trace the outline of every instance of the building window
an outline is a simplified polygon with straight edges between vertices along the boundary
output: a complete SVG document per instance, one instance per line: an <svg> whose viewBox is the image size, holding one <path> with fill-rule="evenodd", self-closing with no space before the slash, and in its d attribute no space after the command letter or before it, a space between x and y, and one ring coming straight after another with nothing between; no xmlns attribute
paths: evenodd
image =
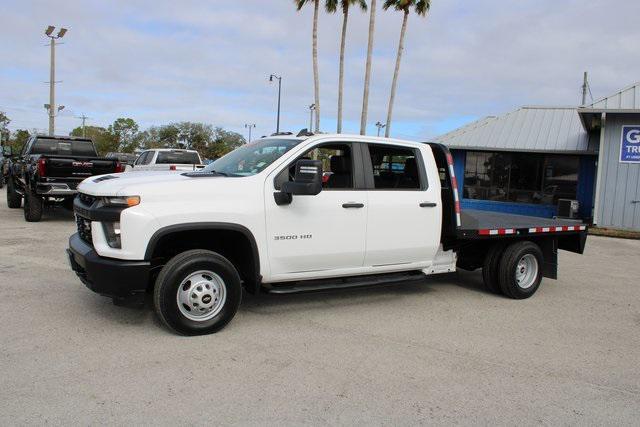
<svg viewBox="0 0 640 427"><path fill-rule="evenodd" d="M470 151L466 153L463 194L466 199L473 199L538 204L556 205L560 198L576 199L579 160L577 156L563 155L552 155L531 153L477 152Z"/></svg>

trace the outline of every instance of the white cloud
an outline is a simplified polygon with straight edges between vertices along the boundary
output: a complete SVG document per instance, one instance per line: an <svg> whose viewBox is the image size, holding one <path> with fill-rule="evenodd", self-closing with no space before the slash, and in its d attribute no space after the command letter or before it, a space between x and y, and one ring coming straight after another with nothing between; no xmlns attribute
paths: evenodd
<svg viewBox="0 0 640 427"><path fill-rule="evenodd" d="M308 105L312 102L311 49L311 6L298 13L290 0L248 1L240 2L98 1L8 1L3 8L3 66L0 72L0 105L14 121L12 127L45 128L47 123L43 105L48 99L48 52L42 32L48 23L70 28L58 50L58 102L68 107L58 121L58 132L67 132L80 123L72 116L85 112L94 124L106 125L119 116L130 116L145 126L181 120L203 121L241 132L243 123L256 122L258 135L273 131L276 88L266 81L271 72L283 75L283 128L296 130L308 124ZM640 3L621 0L596 0L591 2L540 0L464 2L460 0L434 0L431 13L426 19L411 15L396 104L394 134L414 138L426 138L463 118L497 114L524 104L577 104L582 71L590 70L594 96L603 96L639 79L640 59L638 52ZM399 30L401 13L378 11L369 123L384 119ZM346 70L345 109L348 130L356 131L360 112L368 17L354 8L350 21ZM338 46L341 16L323 14L320 24L321 107L324 124L335 123Z"/></svg>

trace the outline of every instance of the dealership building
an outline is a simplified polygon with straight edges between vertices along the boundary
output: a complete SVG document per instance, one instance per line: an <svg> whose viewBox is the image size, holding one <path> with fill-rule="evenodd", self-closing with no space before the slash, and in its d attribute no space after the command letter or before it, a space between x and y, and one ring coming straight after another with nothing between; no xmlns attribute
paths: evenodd
<svg viewBox="0 0 640 427"><path fill-rule="evenodd" d="M458 178L459 193L463 195L462 207L545 217L559 216L580 219L602 227L640 231L640 82L583 107L547 107L541 106L523 107L502 116L483 118L434 139L451 148Z"/></svg>

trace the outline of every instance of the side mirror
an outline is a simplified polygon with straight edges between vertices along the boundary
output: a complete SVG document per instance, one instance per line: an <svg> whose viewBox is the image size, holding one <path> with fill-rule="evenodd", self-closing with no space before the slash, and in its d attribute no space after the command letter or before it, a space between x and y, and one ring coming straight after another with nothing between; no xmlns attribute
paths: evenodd
<svg viewBox="0 0 640 427"><path fill-rule="evenodd" d="M294 181L288 181L283 183L281 187L281 191L274 193L274 198L277 205L285 205L291 203L293 195L318 195L322 190L322 162L318 160L313 160L301 159L296 162L295 168L295 176Z"/></svg>
<svg viewBox="0 0 640 427"><path fill-rule="evenodd" d="M6 157L12 157L12 147L8 146L3 146L2 149L3 155Z"/></svg>

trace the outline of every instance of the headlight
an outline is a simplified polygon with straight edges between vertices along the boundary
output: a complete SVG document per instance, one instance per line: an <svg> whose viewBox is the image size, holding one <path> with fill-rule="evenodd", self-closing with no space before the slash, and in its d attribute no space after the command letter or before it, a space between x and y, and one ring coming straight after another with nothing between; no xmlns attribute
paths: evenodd
<svg viewBox="0 0 640 427"><path fill-rule="evenodd" d="M129 196L127 197L104 197L103 200L104 204L108 206L131 207L138 205L140 202L140 196Z"/></svg>
<svg viewBox="0 0 640 427"><path fill-rule="evenodd" d="M120 249L121 247L120 224L119 222L103 222L102 224L106 239L108 244L111 248Z"/></svg>

